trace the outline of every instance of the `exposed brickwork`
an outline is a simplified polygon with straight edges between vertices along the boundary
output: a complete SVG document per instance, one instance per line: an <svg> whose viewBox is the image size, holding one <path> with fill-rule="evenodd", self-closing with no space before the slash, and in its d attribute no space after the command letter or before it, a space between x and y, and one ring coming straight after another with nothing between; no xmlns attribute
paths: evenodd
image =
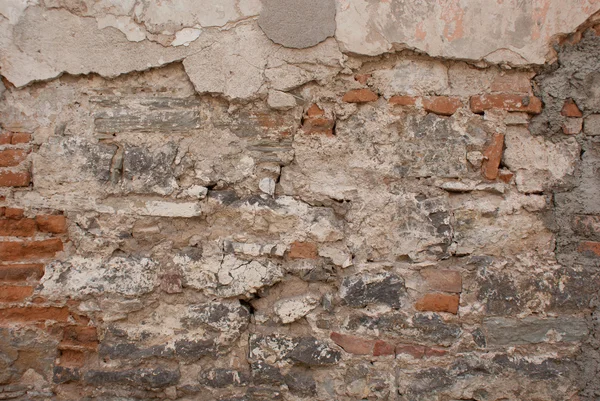
<svg viewBox="0 0 600 401"><path fill-rule="evenodd" d="M372 91L368 89L356 89L348 92L343 96L342 101L350 103L364 103L376 101L378 99L378 95Z"/></svg>
<svg viewBox="0 0 600 401"><path fill-rule="evenodd" d="M489 146L484 150L483 155L485 158L482 164L482 170L483 176L487 179L491 180L495 180L498 176L499 170L499 166L501 161L504 143L504 134L495 133L493 137L491 142Z"/></svg>
<svg viewBox="0 0 600 401"><path fill-rule="evenodd" d="M437 293L432 293L425 295L416 302L415 307L418 310L423 311L442 312L446 312L456 314L458 310L460 298L458 295L453 295Z"/></svg>
<svg viewBox="0 0 600 401"><path fill-rule="evenodd" d="M539 114L542 109L542 103L540 99L534 96L525 96L509 94L494 94L492 95L477 95L470 98L470 104L471 110L475 113L482 113L487 110L498 109L509 111L522 112L533 114Z"/></svg>
<svg viewBox="0 0 600 401"><path fill-rule="evenodd" d="M559 63L549 66L529 54L536 43L530 36L518 54L480 40L465 55L444 59L397 48L397 39L374 36L361 43L368 49L373 39L387 53L376 56L354 53L339 42L345 31L332 31L323 42L299 50L268 41L250 6L223 2L223 21L181 23L180 18L151 7L136 8L136 30L147 38L136 43L114 29L96 29L102 1L87 10L43 3L27 6L7 32L30 32L19 40L18 50L25 53L41 42L38 59L55 64L48 39L68 30L74 40L90 31L85 43L103 43L106 31L123 41L114 50L143 45L120 60L118 73L96 61L86 73L87 51L84 47L72 74L15 85L4 78L0 96L0 398L42 400L143 399L164 400L385 400L408 401L475 400L593 400L598 388L597 302L600 274L600 216L597 175L600 164L600 105L597 101L600 43L593 32L572 34L557 47ZM468 14L454 20L439 45L447 52L469 41ZM375 15L397 14L398 0L366 7ZM415 17L418 41L430 40L432 27ZM534 24L540 37L549 36L548 23ZM177 45L197 30L179 26L198 26L199 39ZM362 8L338 7L336 19ZM43 26L59 17L53 36ZM262 8L281 6L282 1L262 1ZM1 57L2 74L14 76ZM36 72L34 63L19 76ZM411 27L399 18L394 27Z"/></svg>

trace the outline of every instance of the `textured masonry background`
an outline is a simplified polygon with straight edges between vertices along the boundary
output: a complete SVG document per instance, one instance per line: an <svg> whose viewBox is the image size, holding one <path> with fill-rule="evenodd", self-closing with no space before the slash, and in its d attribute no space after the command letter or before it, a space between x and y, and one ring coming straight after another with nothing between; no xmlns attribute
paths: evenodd
<svg viewBox="0 0 600 401"><path fill-rule="evenodd" d="M208 1L7 0L0 5L0 398L14 400L189 400L592 401L600 398L600 75L600 2L588 0L520 2L470 1L405 2L398 0L275 1L243 0Z"/></svg>

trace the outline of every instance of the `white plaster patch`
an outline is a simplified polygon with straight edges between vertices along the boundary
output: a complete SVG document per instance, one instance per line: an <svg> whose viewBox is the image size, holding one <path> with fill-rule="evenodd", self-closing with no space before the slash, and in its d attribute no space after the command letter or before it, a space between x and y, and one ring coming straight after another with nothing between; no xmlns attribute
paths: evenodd
<svg viewBox="0 0 600 401"><path fill-rule="evenodd" d="M195 28L184 28L176 33L175 38L171 44L171 46L189 46L190 43L194 41L199 37L202 32L201 29Z"/></svg>

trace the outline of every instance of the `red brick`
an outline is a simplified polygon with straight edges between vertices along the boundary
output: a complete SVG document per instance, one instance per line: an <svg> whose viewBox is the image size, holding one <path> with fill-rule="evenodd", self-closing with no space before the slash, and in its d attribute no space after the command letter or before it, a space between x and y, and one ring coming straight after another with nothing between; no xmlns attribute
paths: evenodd
<svg viewBox="0 0 600 401"><path fill-rule="evenodd" d="M446 312L450 313L457 314L459 305L459 301L460 299L459 295L453 295L438 293L431 293L426 295L416 302L415 307L418 311Z"/></svg>
<svg viewBox="0 0 600 401"><path fill-rule="evenodd" d="M20 323L35 322L49 320L53 320L59 322L67 322L70 314L68 308L64 307L16 307L14 308L0 309L0 323Z"/></svg>
<svg viewBox="0 0 600 401"><path fill-rule="evenodd" d="M329 136L333 136L333 128L335 124L335 120L322 117L314 117L305 119L302 129L305 134L319 134Z"/></svg>
<svg viewBox="0 0 600 401"><path fill-rule="evenodd" d="M600 257L600 242L590 241L585 241L580 243L578 250L583 254L586 256L593 257Z"/></svg>
<svg viewBox="0 0 600 401"><path fill-rule="evenodd" d="M416 103L416 97L406 96L392 96L389 100L390 105L409 106L414 106Z"/></svg>
<svg viewBox="0 0 600 401"><path fill-rule="evenodd" d="M5 264L0 266L0 282L21 282L26 281L31 278L38 280L43 276L44 272L44 264L11 264L7 265Z"/></svg>
<svg viewBox="0 0 600 401"><path fill-rule="evenodd" d="M405 354L411 355L414 359L421 359L425 354L425 347L420 345L402 344L397 344L395 348L396 355Z"/></svg>
<svg viewBox="0 0 600 401"><path fill-rule="evenodd" d="M490 94L486 95L478 95L470 97L470 104L471 110L475 113L482 113L485 111L492 109L501 109L509 111L516 111L525 112L531 114L537 114L541 113L542 107L542 103L539 98L532 96L524 96L513 94Z"/></svg>
<svg viewBox="0 0 600 401"><path fill-rule="evenodd" d="M582 113L576 104L572 99L567 99L564 104L561 113L561 115L568 117L583 117Z"/></svg>
<svg viewBox="0 0 600 401"><path fill-rule="evenodd" d="M425 347L425 352L424 356L427 357L438 357L443 356L447 354L447 351L442 349Z"/></svg>
<svg viewBox="0 0 600 401"><path fill-rule="evenodd" d="M343 96L342 101L350 103L363 103L376 101L378 99L378 95L369 89L358 89L352 90L348 92Z"/></svg>
<svg viewBox="0 0 600 401"><path fill-rule="evenodd" d="M30 237L34 235L36 230L36 225L33 219L25 219L14 219L0 220L0 236L25 237Z"/></svg>
<svg viewBox="0 0 600 401"><path fill-rule="evenodd" d="M14 146L16 144L20 144L29 143L31 140L31 135L27 133L13 133L11 142Z"/></svg>
<svg viewBox="0 0 600 401"><path fill-rule="evenodd" d="M357 336L347 335L335 332L330 333L330 337L336 344L342 348L348 353L359 355L372 355L375 341L362 338Z"/></svg>
<svg viewBox="0 0 600 401"><path fill-rule="evenodd" d="M34 288L30 286L8 286L0 286L0 302L21 302L33 294Z"/></svg>
<svg viewBox="0 0 600 401"><path fill-rule="evenodd" d="M502 75L497 75L492 82L490 87L491 91L495 92L516 93L526 94L530 93L531 89L531 84L530 80L527 75L520 73L509 73Z"/></svg>
<svg viewBox="0 0 600 401"><path fill-rule="evenodd" d="M576 233L583 236L600 236L600 215L577 215L574 219L573 224L573 228Z"/></svg>
<svg viewBox="0 0 600 401"><path fill-rule="evenodd" d="M64 329L63 339L59 347L61 349L90 350L96 351L98 344L98 340L96 328L88 326L69 326Z"/></svg>
<svg viewBox="0 0 600 401"><path fill-rule="evenodd" d="M63 244L61 240L57 238L56 238L39 241L13 242L0 242L0 260L5 261L20 261L50 258L54 256L58 252L63 251Z"/></svg>
<svg viewBox="0 0 600 401"><path fill-rule="evenodd" d="M498 174L498 178L502 181L506 183L510 183L512 180L515 174L508 170L499 170Z"/></svg>
<svg viewBox="0 0 600 401"><path fill-rule="evenodd" d="M39 231L57 234L65 233L67 230L66 220L65 216L61 215L39 215L35 218Z"/></svg>
<svg viewBox="0 0 600 401"><path fill-rule="evenodd" d="M25 150L19 149L8 149L0 151L0 167L9 167L16 166L26 159L29 152Z"/></svg>
<svg viewBox="0 0 600 401"><path fill-rule="evenodd" d="M84 365L86 357L84 352L80 350L66 349L61 349L60 352L60 356L59 365L61 366L76 367L80 367Z"/></svg>
<svg viewBox="0 0 600 401"><path fill-rule="evenodd" d="M7 218L12 219L19 219L23 218L24 214L24 209L18 208L6 208L4 212L4 216Z"/></svg>
<svg viewBox="0 0 600 401"><path fill-rule="evenodd" d="M484 150L483 155L485 158L482 163L482 173L485 178L491 180L495 180L498 175L498 171L502 156L503 151L504 139L504 134L496 133L493 137L490 145Z"/></svg>
<svg viewBox="0 0 600 401"><path fill-rule="evenodd" d="M4 172L0 172L0 187L25 187L29 185L30 181L30 176L29 172L14 172L6 171Z"/></svg>
<svg viewBox="0 0 600 401"><path fill-rule="evenodd" d="M3 132L5 133L0 133L0 145L7 145L11 143L12 137L12 133L8 132Z"/></svg>
<svg viewBox="0 0 600 401"><path fill-rule="evenodd" d="M395 347L394 345L381 340L377 340L374 344L373 349L373 356L394 355L395 355Z"/></svg>
<svg viewBox="0 0 600 401"><path fill-rule="evenodd" d="M358 74L354 76L354 79L358 82L364 85L366 84L368 80L371 76L371 74Z"/></svg>
<svg viewBox="0 0 600 401"><path fill-rule="evenodd" d="M462 279L460 273L461 272L449 270L425 269L420 272L426 283L429 290L456 293L462 293Z"/></svg>
<svg viewBox="0 0 600 401"><path fill-rule="evenodd" d="M429 112L441 115L450 116L454 114L457 110L463 106L461 101L457 98L444 96L435 96L433 97L427 97L422 100L424 109Z"/></svg>
<svg viewBox="0 0 600 401"><path fill-rule="evenodd" d="M323 110L316 104L312 104L310 108L308 109L306 113L308 117L317 117L324 116L324 110Z"/></svg>
<svg viewBox="0 0 600 401"><path fill-rule="evenodd" d="M290 259L315 259L318 257L317 246L315 243L309 242L302 242L296 241L291 244L289 255Z"/></svg>

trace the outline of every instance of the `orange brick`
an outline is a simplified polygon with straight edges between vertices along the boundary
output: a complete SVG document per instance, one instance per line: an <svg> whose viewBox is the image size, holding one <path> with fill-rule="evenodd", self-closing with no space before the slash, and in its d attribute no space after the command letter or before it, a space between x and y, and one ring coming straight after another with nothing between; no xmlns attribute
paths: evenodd
<svg viewBox="0 0 600 401"><path fill-rule="evenodd" d="M394 345L381 340L377 340L374 344L373 349L373 356L394 355L395 355L395 347Z"/></svg>
<svg viewBox="0 0 600 401"><path fill-rule="evenodd" d="M489 94L487 95L478 95L470 97L470 105L472 112L481 114L485 111L492 109L501 109L509 111L516 111L525 112L531 114L537 114L541 113L542 107L542 103L539 98L532 96L524 96L513 94Z"/></svg>
<svg viewBox="0 0 600 401"><path fill-rule="evenodd" d="M23 218L24 214L24 210L20 208L6 208L4 212L4 216L7 218L12 219L19 219Z"/></svg>
<svg viewBox="0 0 600 401"><path fill-rule="evenodd" d="M389 100L389 104L393 105L406 106L414 106L416 103L416 97L406 96L392 96Z"/></svg>
<svg viewBox="0 0 600 401"><path fill-rule="evenodd" d="M406 354L411 356L416 359L421 359L425 354L425 347L420 345L402 344L397 344L395 350L397 354Z"/></svg>
<svg viewBox="0 0 600 401"><path fill-rule="evenodd" d="M317 244L310 242L302 242L296 241L291 244L289 255L290 259L315 259L318 257L318 253Z"/></svg>
<svg viewBox="0 0 600 401"><path fill-rule="evenodd" d="M567 99L564 104L561 113L561 115L568 117L581 117L584 115L583 114L578 107L575 102L571 99Z"/></svg>
<svg viewBox="0 0 600 401"><path fill-rule="evenodd" d="M30 286L0 286L0 302L21 302L33 294L34 288Z"/></svg>
<svg viewBox="0 0 600 401"><path fill-rule="evenodd" d="M12 133L8 132L3 132L5 133L0 133L0 145L8 145L11 143L12 137Z"/></svg>
<svg viewBox="0 0 600 401"><path fill-rule="evenodd" d="M458 109L462 107L462 102L458 98L443 96L435 96L431 97L423 98L423 106L426 111L429 112L441 115L450 116L454 114Z"/></svg>
<svg viewBox="0 0 600 401"><path fill-rule="evenodd" d="M0 236L25 237L30 237L34 235L36 230L36 225L33 219L25 219L14 219L0 220Z"/></svg>
<svg viewBox="0 0 600 401"><path fill-rule="evenodd" d="M460 299L459 295L453 295L437 293L432 293L424 295L420 300L418 300L415 305L415 308L420 311L443 312L447 312L457 314L459 305L459 301Z"/></svg>
<svg viewBox="0 0 600 401"><path fill-rule="evenodd" d="M330 333L330 337L336 344L342 348L348 353L359 355L370 355L372 354L375 341L355 336L342 334L335 332Z"/></svg>
<svg viewBox="0 0 600 401"><path fill-rule="evenodd" d="M59 366L80 367L85 364L85 352L80 350L66 349L62 349L60 352Z"/></svg>
<svg viewBox="0 0 600 401"><path fill-rule="evenodd" d="M40 231L45 232L57 234L64 233L67 231L66 218L62 215L38 215L35 220Z"/></svg>
<svg viewBox="0 0 600 401"><path fill-rule="evenodd" d="M586 256L593 257L600 257L600 242L590 241L585 241L580 244L578 248L579 252L580 252Z"/></svg>
<svg viewBox="0 0 600 401"><path fill-rule="evenodd" d="M498 178L502 181L506 183L510 183L513 177L514 177L514 173L508 170L499 170L498 174Z"/></svg>
<svg viewBox="0 0 600 401"><path fill-rule="evenodd" d="M498 175L498 171L502 156L503 151L504 139L504 134L496 133L493 137L490 145L484 150L483 155L485 158L482 164L482 173L485 178L491 180L495 180Z"/></svg>
<svg viewBox="0 0 600 401"><path fill-rule="evenodd" d="M62 349L71 349L92 350L96 350L98 343L97 331L95 327L85 326L69 326L65 328L62 341L58 348Z"/></svg>
<svg viewBox="0 0 600 401"><path fill-rule="evenodd" d="M29 279L34 279L38 280L43 276L44 272L44 265L40 264L5 264L0 266L0 282L20 282L26 281Z"/></svg>
<svg viewBox="0 0 600 401"><path fill-rule="evenodd" d="M342 101L349 103L363 103L376 101L378 99L378 95L369 89L358 89L352 90L348 92L343 96Z"/></svg>
<svg viewBox="0 0 600 401"><path fill-rule="evenodd" d="M39 241L13 242L0 242L0 260L5 261L20 261L50 258L54 256L58 252L63 251L63 244L61 240L56 238Z"/></svg>
<svg viewBox="0 0 600 401"><path fill-rule="evenodd" d="M305 134L319 134L329 136L333 136L333 128L335 124L334 120L323 117L314 117L305 119L302 129Z"/></svg>
<svg viewBox="0 0 600 401"><path fill-rule="evenodd" d="M0 309L0 323L22 323L52 320L60 322L67 322L70 314L68 308L64 307L17 307L13 308Z"/></svg>
<svg viewBox="0 0 600 401"><path fill-rule="evenodd" d="M6 171L4 172L0 172L0 187L25 187L29 185L30 181L30 176L29 172L16 172Z"/></svg>
<svg viewBox="0 0 600 401"><path fill-rule="evenodd" d="M0 151L0 167L10 167L18 165L26 159L29 152L25 150L19 149L8 149Z"/></svg>
<svg viewBox="0 0 600 401"><path fill-rule="evenodd" d="M29 143L31 140L31 135L27 133L13 133L11 142L14 146L16 144L20 144Z"/></svg>
<svg viewBox="0 0 600 401"><path fill-rule="evenodd" d="M310 108L308 109L306 113L308 117L317 117L322 116L324 115L324 111L316 104L312 104Z"/></svg>

